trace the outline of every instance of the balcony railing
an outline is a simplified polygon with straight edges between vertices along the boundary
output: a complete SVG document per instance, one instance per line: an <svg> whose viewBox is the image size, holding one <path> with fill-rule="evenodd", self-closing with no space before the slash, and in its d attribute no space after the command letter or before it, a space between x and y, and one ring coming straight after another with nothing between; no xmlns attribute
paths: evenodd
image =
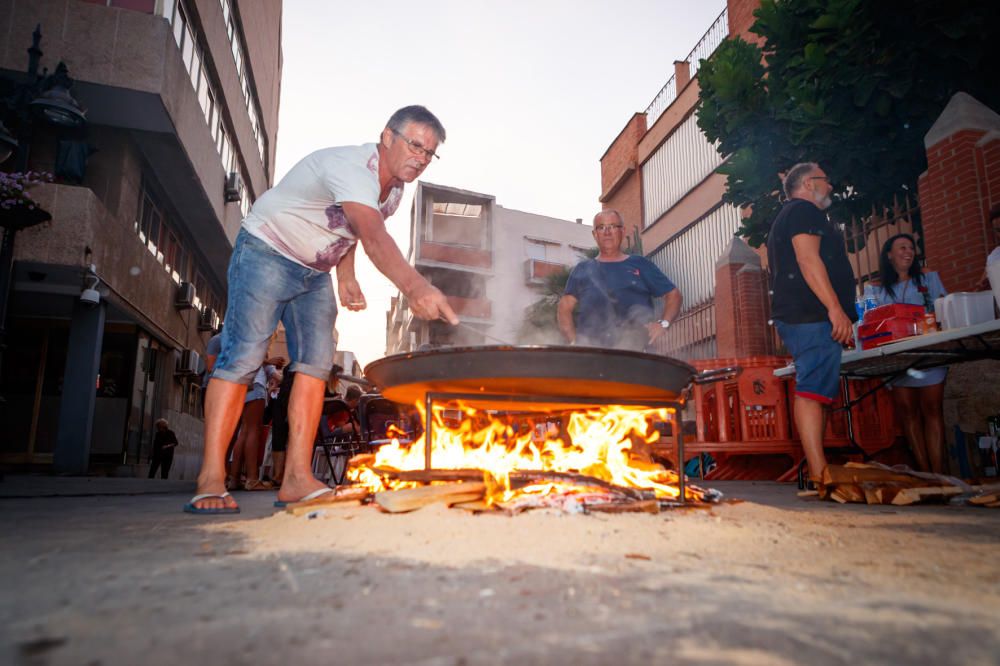
<svg viewBox="0 0 1000 666"><path fill-rule="evenodd" d="M690 52L685 59L689 64L691 78L694 78L699 67L700 60L709 58L715 50L728 35L728 6L722 12ZM678 93L675 76L672 76L654 98L645 111L647 126L650 129L662 113L672 104Z"/></svg>
<svg viewBox="0 0 1000 666"><path fill-rule="evenodd" d="M492 256L490 251L486 250L450 244L427 241L420 241L419 260L433 261L453 265L457 267L468 267L482 269L488 269L492 267Z"/></svg>
<svg viewBox="0 0 1000 666"><path fill-rule="evenodd" d="M543 284L546 278L561 271L566 269L565 264L530 258L525 260L525 273L526 283L530 285L538 285Z"/></svg>

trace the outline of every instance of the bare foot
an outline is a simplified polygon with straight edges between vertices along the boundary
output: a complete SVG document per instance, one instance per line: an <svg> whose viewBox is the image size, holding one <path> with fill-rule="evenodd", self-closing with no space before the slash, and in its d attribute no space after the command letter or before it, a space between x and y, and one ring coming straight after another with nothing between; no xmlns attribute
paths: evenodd
<svg viewBox="0 0 1000 666"><path fill-rule="evenodd" d="M195 495L209 494L216 495L221 495L227 492L224 478L216 479L203 478L199 476ZM195 508L202 509L211 509L238 508L238 505L231 495L223 498L219 497L208 497L200 500L194 503Z"/></svg>
<svg viewBox="0 0 1000 666"><path fill-rule="evenodd" d="M328 487L327 485L310 474L303 476L296 476L286 469L278 495L279 500L285 502L295 502L315 491Z"/></svg>

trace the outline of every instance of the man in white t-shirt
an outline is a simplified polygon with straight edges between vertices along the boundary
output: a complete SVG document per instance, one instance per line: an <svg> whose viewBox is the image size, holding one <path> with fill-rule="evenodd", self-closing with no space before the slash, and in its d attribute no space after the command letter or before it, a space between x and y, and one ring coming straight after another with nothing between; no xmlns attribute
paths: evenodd
<svg viewBox="0 0 1000 666"><path fill-rule="evenodd" d="M256 200L237 237L228 269L228 304L222 344L206 394L205 417L205 452L195 497L183 508L190 513L237 513L240 508L224 488L226 447L236 426L247 388L264 358L270 338L280 320L285 326L291 362L287 371L296 373L288 409L290 431L284 477L278 501L291 502L317 497L331 490L311 473L312 448L334 352L333 333L337 310L329 273L336 268L338 294L342 306L354 311L366 308L366 301L354 274L354 259L358 240L375 266L401 290L415 316L430 320L442 318L455 325L459 321L443 294L408 264L383 223L398 207L405 183L414 181L432 160L439 144L445 140L445 131L439 120L423 106L408 106L392 114L377 143L325 149L310 154L292 168L283 180Z"/></svg>

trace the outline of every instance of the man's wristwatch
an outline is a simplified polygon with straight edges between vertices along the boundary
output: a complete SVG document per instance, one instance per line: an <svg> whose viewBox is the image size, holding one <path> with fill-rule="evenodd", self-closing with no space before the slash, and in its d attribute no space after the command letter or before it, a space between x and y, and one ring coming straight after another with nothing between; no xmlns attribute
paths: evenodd
<svg viewBox="0 0 1000 666"><path fill-rule="evenodd" d="M665 319L662 319L658 320L659 325L664 329L668 329L670 325L670 321Z"/></svg>

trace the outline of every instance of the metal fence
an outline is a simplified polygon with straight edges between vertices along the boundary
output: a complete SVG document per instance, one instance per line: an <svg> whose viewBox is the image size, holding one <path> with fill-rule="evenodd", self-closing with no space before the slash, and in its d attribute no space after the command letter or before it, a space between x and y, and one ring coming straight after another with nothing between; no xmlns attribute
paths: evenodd
<svg viewBox="0 0 1000 666"><path fill-rule="evenodd" d="M849 258L855 275L856 292L859 296L863 293L865 284L878 279L880 249L887 239L899 233L907 233L915 236L917 260L923 260L924 250L920 230L919 206L910 199L909 194L902 197L894 197L892 205L884 207L879 211L873 208L870 214L862 218L853 217L843 228L844 239Z"/></svg>
<svg viewBox="0 0 1000 666"><path fill-rule="evenodd" d="M649 258L677 285L684 297L684 310L693 309L714 299L715 283L715 263L727 246L740 224L740 215L737 207L720 203L717 207L652 253Z"/></svg>
<svg viewBox="0 0 1000 666"><path fill-rule="evenodd" d="M707 59L728 35L728 6L721 13L685 59L689 63L691 79L695 76L699 67L701 59ZM667 109L676 97L677 91L675 75L672 75L647 108L645 112L647 117L647 127L652 127L661 114Z"/></svg>
<svg viewBox="0 0 1000 666"><path fill-rule="evenodd" d="M716 169L723 161L714 144L708 141L697 125L696 114L691 113L641 167L643 191L643 228L648 227Z"/></svg>

